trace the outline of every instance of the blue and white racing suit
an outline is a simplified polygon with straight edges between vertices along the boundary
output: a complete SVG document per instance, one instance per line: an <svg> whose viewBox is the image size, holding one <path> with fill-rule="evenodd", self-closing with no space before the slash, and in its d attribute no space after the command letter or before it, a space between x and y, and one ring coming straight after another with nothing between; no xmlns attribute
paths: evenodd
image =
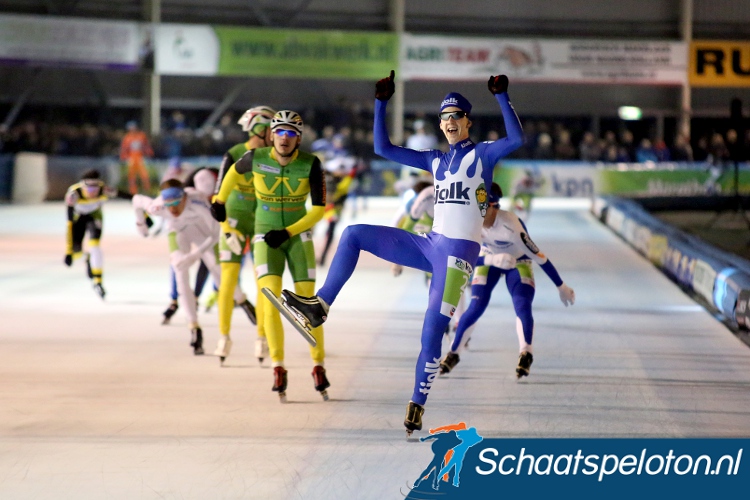
<svg viewBox="0 0 750 500"><path fill-rule="evenodd" d="M492 292L502 276L505 276L507 289L510 294L516 315L516 328L521 352L532 352L532 344L534 325L532 306L535 293L535 284L532 263L536 261L558 288L563 282L554 266L529 237L525 224L515 214L499 209L493 227L482 229L482 254L477 261L471 289L471 302L465 313L461 317L451 348L451 352L460 352L470 337L475 324L487 308ZM485 257L490 254L503 254L508 254L518 260L512 269L502 269L484 264Z"/></svg>
<svg viewBox="0 0 750 500"><path fill-rule="evenodd" d="M439 370L442 335L454 312L463 291L469 283L474 264L479 254L483 219L487 206L487 193L491 185L494 166L499 160L519 147L523 141L521 125L506 92L495 96L500 105L508 136L497 141L476 144L468 139L452 145L447 153L436 150L418 151L393 145L389 139L386 126L386 101L375 100L374 138L375 152L386 159L431 172L434 178L435 206L432 231L425 235L419 235L391 227L367 225L350 225L343 233L325 282L317 295L331 306L338 294L355 269L360 251L364 250L390 262L432 273L428 304L421 336L421 351L417 361L415 382L412 401L423 406Z"/></svg>

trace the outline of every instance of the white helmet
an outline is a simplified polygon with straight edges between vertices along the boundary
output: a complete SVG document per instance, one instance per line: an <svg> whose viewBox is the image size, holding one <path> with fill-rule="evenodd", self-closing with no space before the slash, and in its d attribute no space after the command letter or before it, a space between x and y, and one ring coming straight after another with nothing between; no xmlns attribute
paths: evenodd
<svg viewBox="0 0 750 500"><path fill-rule="evenodd" d="M299 114L290 110L283 110L277 112L273 117L271 124L271 129L274 130L278 127L287 126L295 130L301 135L303 130L303 120Z"/></svg>
<svg viewBox="0 0 750 500"><path fill-rule="evenodd" d="M257 106L247 110L237 122L241 126L243 131L247 132L251 132L256 125L260 124L265 125L269 125L276 112L271 108L267 106Z"/></svg>

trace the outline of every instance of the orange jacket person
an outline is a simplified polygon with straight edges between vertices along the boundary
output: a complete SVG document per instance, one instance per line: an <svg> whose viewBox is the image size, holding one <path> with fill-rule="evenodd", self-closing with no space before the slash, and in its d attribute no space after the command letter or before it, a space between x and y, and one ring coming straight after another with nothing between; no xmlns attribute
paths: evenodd
<svg viewBox="0 0 750 500"><path fill-rule="evenodd" d="M128 176L129 190L132 195L138 194L136 183L136 174L141 180L141 186L145 193L149 193L151 189L149 177L144 161L144 155L149 157L153 156L153 151L146 135L143 131L139 130L136 121L131 121L127 123L127 132L123 138L120 149L120 159L127 161L128 167Z"/></svg>

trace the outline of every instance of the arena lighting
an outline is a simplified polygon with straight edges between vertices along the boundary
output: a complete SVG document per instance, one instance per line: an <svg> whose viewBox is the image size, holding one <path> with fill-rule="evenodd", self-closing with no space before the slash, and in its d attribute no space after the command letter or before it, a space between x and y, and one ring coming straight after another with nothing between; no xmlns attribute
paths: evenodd
<svg viewBox="0 0 750 500"><path fill-rule="evenodd" d="M623 120L639 120L642 116L642 112L641 108L633 106L622 106L618 108L618 116Z"/></svg>

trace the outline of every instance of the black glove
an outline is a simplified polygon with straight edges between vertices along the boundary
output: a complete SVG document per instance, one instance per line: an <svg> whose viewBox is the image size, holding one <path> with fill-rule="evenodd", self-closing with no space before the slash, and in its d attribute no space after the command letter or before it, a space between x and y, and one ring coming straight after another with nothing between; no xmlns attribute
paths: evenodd
<svg viewBox="0 0 750 500"><path fill-rule="evenodd" d="M492 94L499 94L507 92L509 82L507 76L503 75L496 76L490 76L488 82L488 88Z"/></svg>
<svg viewBox="0 0 750 500"><path fill-rule="evenodd" d="M72 266L73 260L73 258L72 254L66 254L64 260L65 265L69 267Z"/></svg>
<svg viewBox="0 0 750 500"><path fill-rule="evenodd" d="M147 228L151 228L153 225L154 224L152 219L147 215L145 215L145 224Z"/></svg>
<svg viewBox="0 0 750 500"><path fill-rule="evenodd" d="M220 222L224 222L227 217L225 204L223 204L217 201L214 201L211 206L211 213L214 219Z"/></svg>
<svg viewBox="0 0 750 500"><path fill-rule="evenodd" d="M376 89L375 96L377 100L384 101L388 101L393 95L395 91L395 86L394 81L395 75L395 71L391 70L389 77L379 80L376 84Z"/></svg>
<svg viewBox="0 0 750 500"><path fill-rule="evenodd" d="M279 247L286 241L291 237L286 229L281 229L279 230L272 230L266 233L264 237L264 240L270 247L275 249Z"/></svg>

